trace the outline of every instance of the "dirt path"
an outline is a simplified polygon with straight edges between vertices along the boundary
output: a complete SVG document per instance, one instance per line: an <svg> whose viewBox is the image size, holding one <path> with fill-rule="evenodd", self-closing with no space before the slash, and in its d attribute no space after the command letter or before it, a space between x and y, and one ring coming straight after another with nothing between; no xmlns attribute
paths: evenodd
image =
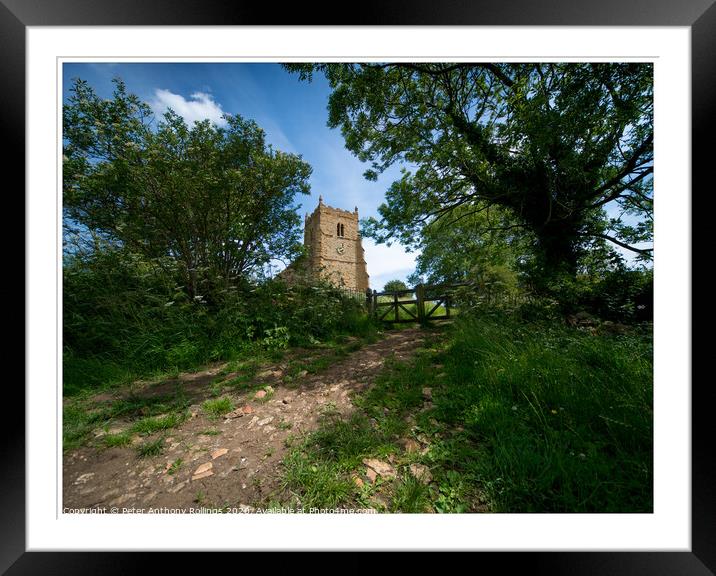
<svg viewBox="0 0 716 576"><path fill-rule="evenodd" d="M272 375L280 376L280 366L269 367L261 373L275 390L262 399L256 399L253 394L233 395L236 410L227 417L211 420L201 409L201 400L209 397L209 383L218 370L192 375L195 404L190 407L192 417L166 434L163 454L157 456L140 458L133 447L98 449L88 445L65 454L63 469L63 508L68 509L89 508L120 509L178 509L251 506L265 502L280 489L281 463L291 439L316 429L319 413L329 406L346 415L353 409L351 394L371 385L387 358L407 359L420 345L427 334L416 327L389 333L379 342L363 347L317 374L303 376L295 387L289 388L280 385L278 378L271 382ZM197 393L201 387L204 391L203 398Z"/></svg>

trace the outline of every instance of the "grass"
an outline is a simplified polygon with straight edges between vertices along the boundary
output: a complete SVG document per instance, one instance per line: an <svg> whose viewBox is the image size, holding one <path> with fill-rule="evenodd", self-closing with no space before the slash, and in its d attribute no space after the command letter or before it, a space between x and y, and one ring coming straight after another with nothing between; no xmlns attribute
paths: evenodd
<svg viewBox="0 0 716 576"><path fill-rule="evenodd" d="M451 426L464 426L464 435L475 447L476 457L464 471L471 483L478 483L496 511L527 512L651 512L652 505L652 347L650 334L636 333L626 336L598 336L555 325L526 325L505 315L458 324L451 346L444 356L446 377L435 398L435 419ZM455 457L454 447L446 457Z"/></svg>
<svg viewBox="0 0 716 576"><path fill-rule="evenodd" d="M418 480L413 476L409 474L402 477L395 487L393 493L390 510L393 512L412 513L423 513L430 510L429 493L429 487L424 483Z"/></svg>
<svg viewBox="0 0 716 576"><path fill-rule="evenodd" d="M140 376L138 371L123 367L120 363L101 358L92 357L88 358L81 358L65 355L63 359L63 396L68 397L80 395L89 391L94 392L117 386L127 385Z"/></svg>
<svg viewBox="0 0 716 576"><path fill-rule="evenodd" d="M163 436L153 440L148 440L137 446L137 453L139 457L143 458L147 457L151 457L159 455L163 452L164 448L164 440Z"/></svg>
<svg viewBox="0 0 716 576"><path fill-rule="evenodd" d="M183 461L180 457L171 464L167 471L168 474L171 475L175 474L179 469L183 463Z"/></svg>
<svg viewBox="0 0 716 576"><path fill-rule="evenodd" d="M175 427L181 424L185 419L184 415L176 413L172 413L162 417L156 418L149 417L136 421L132 426L131 431L142 435L149 435L159 431L167 430Z"/></svg>
<svg viewBox="0 0 716 576"><path fill-rule="evenodd" d="M101 439L106 447L124 447L130 445L132 442L132 435L128 432L124 432L120 433L114 434L108 434Z"/></svg>
<svg viewBox="0 0 716 576"><path fill-rule="evenodd" d="M321 417L322 426L302 443L292 449L284 460L284 471L283 482L284 488L300 493L300 504L304 507L334 508L339 505L351 505L361 502L361 493L351 478L351 472L361 465L362 459L373 454L387 455L393 450L389 440L379 431L374 429L368 417L363 414L357 413L347 420L343 420L334 411L327 411Z"/></svg>
<svg viewBox="0 0 716 576"><path fill-rule="evenodd" d="M108 426L112 421L123 420L133 422L130 431L142 434L150 434L155 431L168 429L179 425L185 419L184 412L190 404L181 386L176 386L173 393L143 397L130 392L127 397L108 402L96 402L90 397L75 397L66 402L63 408L63 448L67 450L76 448L87 442L93 431L99 427ZM106 438L102 440L106 446L115 440ZM121 445L122 439L115 439Z"/></svg>
<svg viewBox="0 0 716 576"><path fill-rule="evenodd" d="M220 385L221 389L231 389L238 392L252 388L254 380L260 368L262 363L269 359L264 354L260 354L251 359L239 362L234 361L228 364L227 367L213 383L215 385ZM226 379L227 374L235 374L231 378Z"/></svg>
<svg viewBox="0 0 716 576"><path fill-rule="evenodd" d="M334 465L327 463L314 464L304 455L299 452L293 452L283 461L286 471L284 479L285 485L289 487L301 487L300 504L305 508L334 508L350 499L353 494L355 488L351 481L340 474L340 470Z"/></svg>
<svg viewBox="0 0 716 576"><path fill-rule="evenodd" d="M108 422L108 417L103 410L88 410L85 406L73 403L69 403L63 407L63 449L67 450L76 448L82 445L93 430L99 426Z"/></svg>
<svg viewBox="0 0 716 576"><path fill-rule="evenodd" d="M234 405L230 398L226 397L207 400L202 403L202 408L210 417L217 418L233 410L234 409Z"/></svg>
<svg viewBox="0 0 716 576"><path fill-rule="evenodd" d="M130 394L128 397L114 401L111 405L107 406L107 416L111 418L127 418L134 419L147 416L154 416L174 411L180 411L187 407L190 403L184 394L183 389L178 385L172 394L149 396L144 397Z"/></svg>
<svg viewBox="0 0 716 576"><path fill-rule="evenodd" d="M354 399L359 409L347 422L330 413L302 444L294 445L285 461L284 485L307 506L341 506L370 505L371 497L378 493L389 499L388 510L395 512L422 512L455 513L485 511L518 513L533 512L652 512L652 343L650 330L635 329L624 335L598 335L556 324L526 322L508 314L497 312L459 319L444 335L426 339L427 347L408 363L390 362L372 387ZM364 473L363 457L385 460L391 456L398 478L381 486L369 485L360 488L350 481L352 475ZM411 462L429 466L434 480L427 486L406 472ZM421 450L408 452L401 450L406 440L419 441ZM426 402L422 389L431 388L432 402Z"/></svg>

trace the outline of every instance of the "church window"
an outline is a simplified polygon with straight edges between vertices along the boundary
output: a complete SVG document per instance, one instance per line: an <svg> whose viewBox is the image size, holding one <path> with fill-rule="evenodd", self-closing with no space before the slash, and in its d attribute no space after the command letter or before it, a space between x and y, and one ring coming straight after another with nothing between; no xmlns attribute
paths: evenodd
<svg viewBox="0 0 716 576"><path fill-rule="evenodd" d="M338 223L337 226L337 236L340 237L344 237L344 224Z"/></svg>

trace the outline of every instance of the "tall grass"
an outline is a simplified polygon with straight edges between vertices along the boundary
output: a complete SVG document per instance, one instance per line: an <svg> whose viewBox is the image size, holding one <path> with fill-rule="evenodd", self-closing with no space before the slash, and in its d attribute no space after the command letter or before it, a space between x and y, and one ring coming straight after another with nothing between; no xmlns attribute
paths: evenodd
<svg viewBox="0 0 716 576"><path fill-rule="evenodd" d="M526 324L506 315L470 319L457 323L451 345L444 357L445 380L435 399L435 418L446 423L463 426L471 441L482 450L469 469L489 498L495 511L528 512L650 512L652 508L652 348L650 334L636 333L626 336L599 336L555 325Z"/></svg>

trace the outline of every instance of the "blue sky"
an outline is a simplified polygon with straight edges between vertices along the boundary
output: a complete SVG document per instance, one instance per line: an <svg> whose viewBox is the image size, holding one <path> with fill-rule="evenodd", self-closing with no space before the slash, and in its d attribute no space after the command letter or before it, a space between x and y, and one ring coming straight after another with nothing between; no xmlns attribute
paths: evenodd
<svg viewBox="0 0 716 576"><path fill-rule="evenodd" d="M387 188L399 174L399 168L394 167L387 171L375 182L367 181L362 174L368 166L357 159L346 149L340 131L328 129L326 107L330 89L322 75L316 75L312 83L302 82L276 64L158 63L151 64L65 63L63 69L63 91L66 99L74 77L88 81L100 97L110 97L113 89L112 80L116 75L124 79L128 90L148 102L157 113L162 113L169 106L190 121L207 118L219 123L222 113L238 114L255 121L265 130L268 142L283 151L300 154L313 167L310 196L300 196L301 212L312 212L321 194L326 204L351 211L357 205L361 218L377 215L377 208L383 202ZM381 289L387 281L396 278L403 280L414 271L415 254L409 254L399 245L377 245L369 239L363 239L371 287Z"/></svg>
<svg viewBox="0 0 716 576"><path fill-rule="evenodd" d="M326 203L335 207L350 210L357 206L361 218L377 215L377 208L384 201L387 188L399 175L399 166L391 167L374 182L365 180L363 173L367 167L346 150L340 130L332 130L327 127L327 103L330 89L323 75L315 75L312 83L302 82L275 63L65 63L63 67L63 95L67 99L73 78L79 77L89 82L100 97L110 97L113 89L112 79L118 76L124 80L128 89L150 104L156 113L160 114L170 107L190 123L198 119L208 118L220 124L222 113L237 114L254 120L265 130L268 142L282 151L300 154L313 167L310 196L298 198L301 213L313 211L321 194ZM379 290L391 279L405 280L414 270L416 253L407 253L399 244L377 245L371 240L363 239L371 287ZM617 205L606 207L610 216L618 215ZM633 260L633 253L617 248L629 261Z"/></svg>

